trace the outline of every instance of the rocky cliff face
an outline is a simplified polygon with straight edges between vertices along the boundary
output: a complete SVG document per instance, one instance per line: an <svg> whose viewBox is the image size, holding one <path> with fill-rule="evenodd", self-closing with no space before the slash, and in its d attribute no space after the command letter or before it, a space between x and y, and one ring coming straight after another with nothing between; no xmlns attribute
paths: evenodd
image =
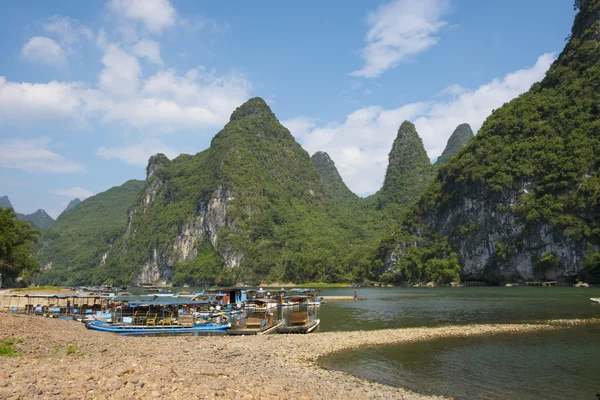
<svg viewBox="0 0 600 400"><path fill-rule="evenodd" d="M474 136L473 132L469 124L464 123L459 125L452 134L448 140L445 148L443 152L440 156L436 161L435 166L439 167L443 165L448 162L451 158L459 153L459 152Z"/></svg>
<svg viewBox="0 0 600 400"><path fill-rule="evenodd" d="M542 82L534 85L530 91L495 111L484 123L479 133L458 156L450 160L440 171L435 182L429 187L382 252L386 270L394 273L400 265L406 266L407 257L417 254L424 265L444 267L453 253L458 254L462 278L466 280L484 280L497 283L514 281L547 280L572 281L579 278L590 279L600 274L600 179L599 175L600 133L596 126L599 119L600 61L600 0L581 1L581 9L576 18L571 39ZM437 251L435 259L427 259L433 244L441 241L449 243L452 249Z"/></svg>

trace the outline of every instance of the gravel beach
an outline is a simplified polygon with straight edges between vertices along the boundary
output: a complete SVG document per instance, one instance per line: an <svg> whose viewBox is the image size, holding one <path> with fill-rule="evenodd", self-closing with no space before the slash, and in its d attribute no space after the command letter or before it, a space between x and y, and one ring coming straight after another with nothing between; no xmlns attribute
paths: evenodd
<svg viewBox="0 0 600 400"><path fill-rule="evenodd" d="M83 324L78 322L34 316L0 313L0 339L12 337L23 341L15 346L23 355L16 357L0 357L0 399L54 398L59 399L140 399L145 398L184 399L201 398L256 399L433 399L409 391L363 380L341 372L321 369L316 364L317 358L332 352L366 345L425 340L449 336L487 335L508 332L518 333L554 329L568 329L568 325L599 321L581 320L553 321L545 324L527 325L478 325L432 328L416 328L370 331L316 333L305 335L274 335L235 337L223 336L201 337L182 336L174 337L124 337L114 334L87 330Z"/></svg>

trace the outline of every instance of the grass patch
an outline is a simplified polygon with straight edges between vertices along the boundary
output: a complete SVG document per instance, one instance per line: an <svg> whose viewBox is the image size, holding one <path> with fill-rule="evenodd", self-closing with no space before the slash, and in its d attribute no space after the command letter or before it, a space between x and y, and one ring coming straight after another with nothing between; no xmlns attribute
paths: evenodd
<svg viewBox="0 0 600 400"><path fill-rule="evenodd" d="M22 353L18 351L15 347L16 344L24 342L20 339L14 338L6 338L0 342L0 357L16 357L22 355Z"/></svg>
<svg viewBox="0 0 600 400"><path fill-rule="evenodd" d="M16 288L12 289L13 292L20 292L37 291L41 290L56 291L62 290L64 289L59 287L53 286L40 286L36 287L18 288Z"/></svg>
<svg viewBox="0 0 600 400"><path fill-rule="evenodd" d="M75 355L75 356L84 354L82 352L76 345L72 344L67 344L66 348L65 349L65 353L68 355Z"/></svg>

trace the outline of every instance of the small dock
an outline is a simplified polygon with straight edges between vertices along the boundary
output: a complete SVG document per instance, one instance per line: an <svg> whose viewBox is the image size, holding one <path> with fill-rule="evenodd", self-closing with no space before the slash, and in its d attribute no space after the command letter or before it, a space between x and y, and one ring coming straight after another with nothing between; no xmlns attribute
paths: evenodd
<svg viewBox="0 0 600 400"><path fill-rule="evenodd" d="M281 327L277 329L277 333L284 334L304 334L309 333L316 329L319 324L320 324L320 320L317 319L317 320L307 325L297 326L295 326Z"/></svg>

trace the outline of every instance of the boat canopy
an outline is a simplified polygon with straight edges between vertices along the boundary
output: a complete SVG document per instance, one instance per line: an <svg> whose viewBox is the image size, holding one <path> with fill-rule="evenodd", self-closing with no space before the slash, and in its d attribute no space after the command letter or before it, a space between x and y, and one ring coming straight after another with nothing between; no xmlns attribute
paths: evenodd
<svg viewBox="0 0 600 400"><path fill-rule="evenodd" d="M148 301L130 301L129 304L130 307L155 306L166 306L171 305L182 306L186 305L188 306L201 305L205 305L209 303L206 301L199 301L183 298L157 298L159 299Z"/></svg>

